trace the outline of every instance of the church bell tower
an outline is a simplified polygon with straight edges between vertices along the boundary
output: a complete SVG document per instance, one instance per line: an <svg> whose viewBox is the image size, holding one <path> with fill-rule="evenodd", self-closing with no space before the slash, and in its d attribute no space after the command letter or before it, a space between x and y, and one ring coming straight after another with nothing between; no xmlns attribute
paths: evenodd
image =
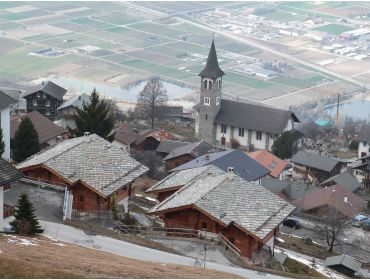
<svg viewBox="0 0 370 280"><path fill-rule="evenodd" d="M212 40L211 48L210 48L206 64L204 68L199 75L201 77L200 96L199 104L195 106L197 112L195 132L197 137L205 141L210 144L215 144L216 138L216 126L214 125L214 121L221 106L222 80L222 76L226 74L220 69L218 62L214 41Z"/></svg>

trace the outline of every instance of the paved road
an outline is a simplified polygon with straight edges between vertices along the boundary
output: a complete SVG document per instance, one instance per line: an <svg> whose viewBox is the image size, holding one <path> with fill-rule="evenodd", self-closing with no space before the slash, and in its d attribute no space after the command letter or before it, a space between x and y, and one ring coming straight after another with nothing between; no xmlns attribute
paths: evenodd
<svg viewBox="0 0 370 280"><path fill-rule="evenodd" d="M102 236L92 236L91 238L93 242L81 231L75 228L61 224L51 222L41 221L41 224L45 230L44 235L51 237L64 242L76 244L89 248L103 251L126 257L147 261L183 265L193 266L195 262L195 259L165 252L144 247L118 240ZM234 267L213 263L207 263L205 268L213 269L225 272L233 273L246 278L261 278L265 279L278 278L284 278L279 276L266 273L262 275L255 271Z"/></svg>

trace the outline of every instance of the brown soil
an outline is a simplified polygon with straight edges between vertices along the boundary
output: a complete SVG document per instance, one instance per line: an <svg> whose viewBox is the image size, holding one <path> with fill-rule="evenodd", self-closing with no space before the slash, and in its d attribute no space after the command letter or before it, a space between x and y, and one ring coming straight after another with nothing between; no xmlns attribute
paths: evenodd
<svg viewBox="0 0 370 280"><path fill-rule="evenodd" d="M218 271L185 266L164 264L140 261L107 253L85 248L75 245L58 242L42 237L32 238L20 237L31 241L38 245L28 246L20 244L19 240L14 243L9 243L10 240L18 240L13 237L4 235L0 235L0 278L184 278L241 278L235 275Z"/></svg>

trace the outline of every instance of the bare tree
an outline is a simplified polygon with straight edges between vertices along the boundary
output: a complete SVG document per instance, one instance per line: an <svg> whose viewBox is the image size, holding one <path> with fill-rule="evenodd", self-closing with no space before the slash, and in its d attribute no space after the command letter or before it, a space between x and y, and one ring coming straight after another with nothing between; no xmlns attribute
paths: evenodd
<svg viewBox="0 0 370 280"><path fill-rule="evenodd" d="M158 112L157 108L161 106L165 105L166 101L168 100L167 91L164 87L162 82L157 78L152 78L154 79L149 80L142 91L139 94L137 105L137 110L141 111L143 116L149 116L151 123L151 127L154 128L154 121L159 112Z"/></svg>
<svg viewBox="0 0 370 280"><path fill-rule="evenodd" d="M345 228L346 228L348 219L339 213L335 207L329 207L324 218L322 220L315 223L315 231L318 236L325 239L328 246L328 252L332 252L335 246L343 245L343 243L340 243L341 238L344 237Z"/></svg>

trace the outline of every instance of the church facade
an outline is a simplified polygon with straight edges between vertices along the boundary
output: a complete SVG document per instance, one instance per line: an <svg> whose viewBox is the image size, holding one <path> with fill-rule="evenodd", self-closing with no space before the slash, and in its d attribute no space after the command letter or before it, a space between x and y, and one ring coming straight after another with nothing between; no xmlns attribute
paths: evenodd
<svg viewBox="0 0 370 280"><path fill-rule="evenodd" d="M285 131L293 129L295 125L299 121L295 114L286 110L270 107L256 103L247 103L229 100L222 98L222 78L225 74L220 68L218 62L214 41L212 43L205 67L199 74L201 78L200 97L199 103L193 107L196 111L195 130L196 136L210 144L222 147L233 147L232 143L238 143L244 149L248 150L261 149L270 150L275 138Z"/></svg>

